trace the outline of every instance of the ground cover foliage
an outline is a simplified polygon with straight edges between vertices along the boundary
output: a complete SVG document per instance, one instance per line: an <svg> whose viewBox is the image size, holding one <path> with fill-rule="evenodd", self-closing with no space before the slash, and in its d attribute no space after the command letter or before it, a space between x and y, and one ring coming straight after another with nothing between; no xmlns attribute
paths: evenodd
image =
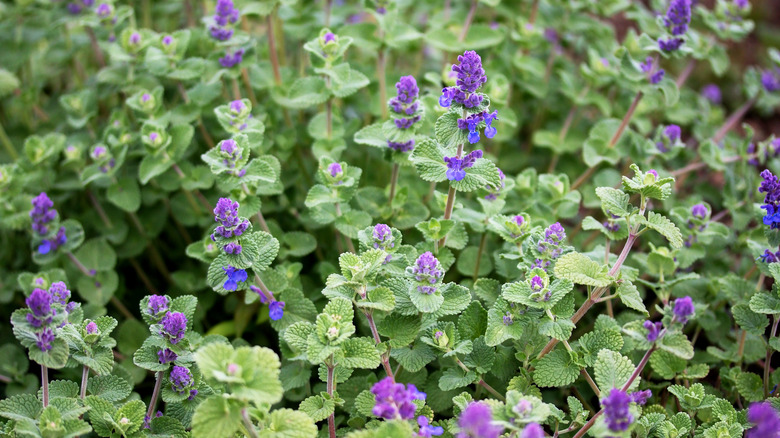
<svg viewBox="0 0 780 438"><path fill-rule="evenodd" d="M777 358L780 311L780 140L772 134L780 95L780 58L770 2L739 0L420 0L174 0L168 1L20 0L0 2L0 356L0 437L341 437L356 438L729 437L780 437Z"/></svg>

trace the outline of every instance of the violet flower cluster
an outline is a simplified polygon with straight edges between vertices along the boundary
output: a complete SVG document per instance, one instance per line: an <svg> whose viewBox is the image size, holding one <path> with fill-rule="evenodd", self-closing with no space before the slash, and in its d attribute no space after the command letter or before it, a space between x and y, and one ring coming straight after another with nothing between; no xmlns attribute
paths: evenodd
<svg viewBox="0 0 780 438"><path fill-rule="evenodd" d="M684 38L679 38L686 33L691 20L691 0L672 0L667 11L663 21L665 26L670 33L672 37L667 39L658 39L660 49L666 52L678 50L684 42Z"/></svg>
<svg viewBox="0 0 780 438"><path fill-rule="evenodd" d="M665 127L662 133L661 141L656 142L656 145L660 152L668 152L674 144L675 145L681 138L681 128L677 125L672 124Z"/></svg>
<svg viewBox="0 0 780 438"><path fill-rule="evenodd" d="M81 13L85 9L91 8L95 2L94 0L80 0L76 1L72 1L67 4L67 9L69 13L73 15L77 15Z"/></svg>
<svg viewBox="0 0 780 438"><path fill-rule="evenodd" d="M430 295L436 292L444 274L441 265L431 252L427 251L420 255L417 259L412 269L412 274L415 280L418 282L417 291L423 293Z"/></svg>
<svg viewBox="0 0 780 438"><path fill-rule="evenodd" d="M563 243L566 238L566 233L560 222L555 222L545 229L544 238L540 240L537 246L537 251L541 254L541 259L536 259L533 267L537 267L545 269L549 266L551 261L556 259L562 255L563 247Z"/></svg>
<svg viewBox="0 0 780 438"><path fill-rule="evenodd" d="M58 311L63 312L66 316L74 310L79 304L75 302L69 302L71 294L64 282L53 282L47 291L41 288L35 288L26 299L25 303L31 312L26 315L26 320L32 327L36 329L36 346L42 351L48 351L52 348L51 344L56 337L53 325L54 317L58 315ZM60 326L61 327L68 323L66 319ZM42 280L39 284L43 285Z"/></svg>
<svg viewBox="0 0 780 438"><path fill-rule="evenodd" d="M198 390L193 388L195 382L191 373L190 370L185 367L178 366L174 366L171 371L169 377L172 391L180 395L184 395L188 394L188 400L193 400L198 393Z"/></svg>
<svg viewBox="0 0 780 438"><path fill-rule="evenodd" d="M183 313L179 312L172 312L168 311L160 322L161 328L160 335L167 339L170 343L175 345L183 339L186 331L187 319Z"/></svg>
<svg viewBox="0 0 780 438"><path fill-rule="evenodd" d="M212 241L217 241L218 238L223 239L229 239L242 236L249 226L249 220L238 217L238 212L239 204L227 198L220 198L213 212L215 216L215 221L219 224L211 235ZM235 245L231 248L229 253L236 254L240 253L241 249L239 243L237 247ZM227 245L224 249L228 252Z"/></svg>
<svg viewBox="0 0 780 438"><path fill-rule="evenodd" d="M763 223L770 226L770 230L780 227L780 179L766 168L760 175L763 179L758 189L759 192L765 194L764 200L761 206L766 212L763 218ZM780 251L773 252L768 249L760 257L761 261L767 263L775 263L780 261Z"/></svg>
<svg viewBox="0 0 780 438"><path fill-rule="evenodd" d="M215 14L213 17L215 24L210 27L210 33L213 38L219 41L228 41L233 35L234 31L232 27L239 19L239 10L235 8L232 0L218 0L215 9Z"/></svg>
<svg viewBox="0 0 780 438"><path fill-rule="evenodd" d="M246 281L248 277L246 270L236 268L230 265L222 268L225 273L227 277L226 281L222 284L224 289L230 291L234 291L238 289L238 284Z"/></svg>
<svg viewBox="0 0 780 438"><path fill-rule="evenodd" d="M158 354L158 360L160 364L165 364L173 362L178 359L178 355L174 352L168 348L165 348L158 351L157 356Z"/></svg>
<svg viewBox="0 0 780 438"><path fill-rule="evenodd" d="M237 164L243 157L242 150L233 139L229 139L220 142L220 152L223 159L223 164L230 169L227 173L228 173L239 178L243 177L246 173L246 169L238 169ZM242 105L244 104L239 100L231 103L231 107L236 102Z"/></svg>
<svg viewBox="0 0 780 438"><path fill-rule="evenodd" d="M701 91L701 95L712 103L715 104L720 104L722 100L722 96L720 88L715 84L708 84L703 87Z"/></svg>
<svg viewBox="0 0 780 438"><path fill-rule="evenodd" d="M29 213L31 219L33 232L42 239L37 248L38 253L45 254L56 250L67 242L66 230L64 226L59 227L55 233L54 228L56 228L57 210L53 208L53 203L45 192L41 192L39 195L32 199L32 208Z"/></svg>
<svg viewBox="0 0 780 438"><path fill-rule="evenodd" d="M460 415L458 419L458 425L459 431L456 435L456 438L498 438L503 431L503 427L493 423L493 416L491 408L487 404L480 402L470 402Z"/></svg>
<svg viewBox="0 0 780 438"><path fill-rule="evenodd" d="M280 320L283 316L284 312L285 302L276 300L271 290L266 293L261 289L253 285L250 285L250 289L254 292L258 294L260 301L264 304L268 304L269 310L269 315L270 319L275 321Z"/></svg>
<svg viewBox="0 0 780 438"><path fill-rule="evenodd" d="M148 300L146 310L149 315L156 319L161 317L159 316L168 311L169 301L167 297L159 295L151 295Z"/></svg>
<svg viewBox="0 0 780 438"><path fill-rule="evenodd" d="M764 88L768 92L775 92L780 90L780 69L774 68L775 69L766 70L762 72L761 78L761 82Z"/></svg>
<svg viewBox="0 0 780 438"><path fill-rule="evenodd" d="M467 51L462 55L458 56L458 64L452 66L452 72L456 73L456 86L443 88L439 103L442 107L449 107L453 101L467 108L478 107L484 98L476 92L487 80L482 64L481 57L474 51Z"/></svg>
<svg viewBox="0 0 780 438"><path fill-rule="evenodd" d="M479 125L484 122L485 126L484 133L487 138L493 138L497 132L496 128L492 126L493 121L498 119L497 109L490 113L486 111L472 114L464 118L459 118L457 121L459 130L460 129L469 131L468 138L469 143L474 144L480 140L480 136L478 130Z"/></svg>
<svg viewBox="0 0 780 438"><path fill-rule="evenodd" d="M665 74L664 70L657 67L656 63L652 57L647 57L644 62L641 63L640 66L641 71L646 74L648 79L650 83L654 85L660 83L663 78Z"/></svg>
<svg viewBox="0 0 780 438"><path fill-rule="evenodd" d="M475 150L462 157L444 157L444 161L447 165L448 170L446 172L447 179L451 181L460 181L464 179L466 175L465 169L470 168L476 163L476 160L483 157L483 152L480 150Z"/></svg>
<svg viewBox="0 0 780 438"><path fill-rule="evenodd" d="M686 296L672 301L672 308L673 318L670 323L679 322L682 324L686 324L695 312L695 307L690 296ZM646 336L647 342L654 343L660 339L665 335L666 331L663 323L647 320L643 322L643 327L649 332Z"/></svg>
<svg viewBox="0 0 780 438"><path fill-rule="evenodd" d="M419 90L415 78L411 75L401 77L397 84L396 82L397 96L392 98L388 103L389 107L398 117L393 118L396 128L405 130L409 129L421 119L421 115L417 114L419 107L419 100L418 102Z"/></svg>
<svg viewBox="0 0 780 438"><path fill-rule="evenodd" d="M417 390L416 386L412 384L405 385L394 381L392 377L386 377L372 386L371 391L375 396L375 405L371 412L376 416L388 420L399 419L408 420L414 418L416 407L412 400L425 400L426 394Z"/></svg>
<svg viewBox="0 0 780 438"><path fill-rule="evenodd" d="M378 224L374 226L371 237L372 237L372 244L373 248L388 251L395 247L395 240L391 228L385 224ZM384 264L388 263L391 259L392 255L388 254L385 259Z"/></svg>
<svg viewBox="0 0 780 438"><path fill-rule="evenodd" d="M501 183L498 187L494 188L488 184L484 187L488 192L488 194L484 196L484 200L495 201L500 194L501 190L505 188L505 181L506 177L502 170L498 167L498 171Z"/></svg>
<svg viewBox="0 0 780 438"><path fill-rule="evenodd" d="M771 403L765 401L751 404L747 413L747 421L755 425L745 433L745 438L780 438L780 416L777 411L773 408Z"/></svg>

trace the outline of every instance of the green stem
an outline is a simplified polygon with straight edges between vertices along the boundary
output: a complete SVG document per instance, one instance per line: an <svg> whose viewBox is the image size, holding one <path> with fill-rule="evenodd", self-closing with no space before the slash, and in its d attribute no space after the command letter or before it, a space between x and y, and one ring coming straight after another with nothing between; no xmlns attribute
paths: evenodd
<svg viewBox="0 0 780 438"><path fill-rule="evenodd" d="M392 205L396 192L397 183L399 175L400 170L400 166L397 162L393 164L390 186L389 200L388 204L392 211Z"/></svg>
<svg viewBox="0 0 780 438"><path fill-rule="evenodd" d="M767 350L766 357L764 365L764 373L763 377L764 383L764 390L765 398L769 398L769 390L770 364L773 353L773 348L768 345ZM780 323L780 319L776 314L773 318L773 323L769 340L773 338L777 335L778 325Z"/></svg>
<svg viewBox="0 0 780 438"><path fill-rule="evenodd" d="M250 437L251 438L259 438L259 436L251 421L246 407L241 409L241 414L243 423Z"/></svg>

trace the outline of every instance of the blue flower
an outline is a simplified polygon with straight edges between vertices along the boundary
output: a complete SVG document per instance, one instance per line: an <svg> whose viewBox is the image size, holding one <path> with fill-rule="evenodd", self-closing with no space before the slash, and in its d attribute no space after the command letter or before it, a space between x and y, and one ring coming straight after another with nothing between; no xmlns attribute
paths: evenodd
<svg viewBox="0 0 780 438"><path fill-rule="evenodd" d="M491 126L492 122L498 119L497 109L492 113L485 113L484 117L484 121L486 125L484 132L487 138L493 138L497 132L496 128Z"/></svg>
<svg viewBox="0 0 780 438"><path fill-rule="evenodd" d="M237 290L239 283L246 281L248 277L246 271L242 269L238 269L232 266L224 267L223 268L228 278L223 285L224 290L233 291Z"/></svg>
<svg viewBox="0 0 780 438"><path fill-rule="evenodd" d="M282 318L284 313L283 310L285 306L285 303L280 301L272 301L269 305L269 313L270 319L276 321Z"/></svg>

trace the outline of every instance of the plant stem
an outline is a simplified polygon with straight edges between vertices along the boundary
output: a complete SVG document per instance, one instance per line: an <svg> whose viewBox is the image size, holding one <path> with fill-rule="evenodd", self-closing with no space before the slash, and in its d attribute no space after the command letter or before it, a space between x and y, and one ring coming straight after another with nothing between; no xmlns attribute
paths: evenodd
<svg viewBox="0 0 780 438"><path fill-rule="evenodd" d="M332 0L324 0L324 23L325 27L329 27L330 25L331 13L331 6Z"/></svg>
<svg viewBox="0 0 780 438"><path fill-rule="evenodd" d="M96 61L101 69L102 68L105 67L105 60L102 52L99 46L98 41L92 28L88 26L85 26L84 29L89 38L91 47L93 51Z"/></svg>
<svg viewBox="0 0 780 438"><path fill-rule="evenodd" d="M397 183L400 171L400 166L397 162L393 164L390 186L389 200L388 204L392 211L392 205L396 192Z"/></svg>
<svg viewBox="0 0 780 438"><path fill-rule="evenodd" d="M6 133L1 123L0 124L0 140L3 144L4 147L8 153L14 161L18 159L18 154L9 138Z"/></svg>
<svg viewBox="0 0 780 438"><path fill-rule="evenodd" d="M247 68L242 66L241 72L242 80L245 89L252 104L253 108L257 108L258 102L256 96L252 87Z"/></svg>
<svg viewBox="0 0 780 438"><path fill-rule="evenodd" d="M91 190L87 189L86 192L89 198L91 203L95 209L105 226L109 229L113 229L113 224L109 218L99 202Z"/></svg>
<svg viewBox="0 0 780 438"><path fill-rule="evenodd" d="M633 100L629 108L623 118L620 125L608 144L608 148L613 148L618 143L629 123L643 95L642 91L638 91ZM576 180L571 186L571 190L575 190L590 178L597 168L596 166L591 167Z"/></svg>
<svg viewBox="0 0 780 438"><path fill-rule="evenodd" d="M677 78L676 84L679 89L687 80L694 69L697 61L693 58L691 58L688 63L684 69Z"/></svg>
<svg viewBox="0 0 780 438"><path fill-rule="evenodd" d="M598 387L589 374L585 368L582 368L580 372L590 386L597 398L600 397L600 392Z"/></svg>
<svg viewBox="0 0 780 438"><path fill-rule="evenodd" d="M372 314L368 312L364 312L370 327L374 341L378 346L381 342L378 332ZM391 369L388 357L388 353L386 352L381 355L381 361L386 373L388 377L394 378L394 374Z"/></svg>
<svg viewBox="0 0 780 438"><path fill-rule="evenodd" d="M571 321L575 324L584 316L593 305L597 303L602 294L609 289L609 286L596 288L591 295L581 306L571 318ZM631 231L621 252L617 260L608 273L609 276L614 277L617 273L622 265L625 261L638 235L633 231ZM552 338L536 358L541 358L550 352L557 344L559 340ZM642 209L640 214L644 215L644 209Z"/></svg>
<svg viewBox="0 0 780 438"><path fill-rule="evenodd" d="M479 272L481 261L482 256L486 242L487 234L485 231L483 231L478 249L474 272L473 277L473 281L476 282L479 275Z"/></svg>
<svg viewBox="0 0 780 438"><path fill-rule="evenodd" d="M242 420L247 431L250 437L251 438L259 438L259 436L251 421L246 406L241 411Z"/></svg>
<svg viewBox="0 0 780 438"><path fill-rule="evenodd" d="M377 58L377 70L379 90L380 97L381 113L383 119L387 118L388 114L386 80L386 49L380 48ZM380 32L380 40L383 39L384 32Z"/></svg>
<svg viewBox="0 0 780 438"><path fill-rule="evenodd" d="M450 184L447 200L444 213L444 220L447 220L451 218L452 212L454 207L454 203L456 195L456 191L454 187ZM464 144L459 144L456 155L459 158L463 155ZM446 242L446 234L439 242L439 247L443 248Z"/></svg>
<svg viewBox="0 0 780 438"><path fill-rule="evenodd" d="M151 420L152 418L161 387L163 378L163 372L159 370L156 374L156 382L153 390L152 397L150 401L146 416Z"/></svg>
<svg viewBox="0 0 780 438"><path fill-rule="evenodd" d="M353 244L352 239L347 236L342 234L340 231L336 230L337 235L343 235L343 236L346 241L347 247L349 251L356 254L357 253ZM342 213L340 207L340 203L336 202L335 205L336 213L337 217L341 217Z"/></svg>
<svg viewBox="0 0 780 438"><path fill-rule="evenodd" d="M763 378L764 382L764 390L765 398L769 398L769 385L770 365L772 356L774 351L772 347L768 345L767 348ZM774 314L773 319L773 323L771 331L769 341L777 335L778 325L780 322L780 317Z"/></svg>
<svg viewBox="0 0 780 438"><path fill-rule="evenodd" d="M86 393L89 373L89 369L85 364L83 367L82 373L82 377L80 391L80 397L82 400L86 397Z"/></svg>
<svg viewBox="0 0 780 438"><path fill-rule="evenodd" d="M476 12L477 6L477 0L472 0L470 8L463 27L460 34L458 38L458 42L463 42L468 33L470 27L473 21Z"/></svg>
<svg viewBox="0 0 780 438"><path fill-rule="evenodd" d="M72 253L68 251L69 252L64 252L71 261L78 268L80 272L85 275L91 277L95 275L95 272L91 271L78 260Z"/></svg>
<svg viewBox="0 0 780 438"><path fill-rule="evenodd" d="M198 119L198 127L201 134L210 149L214 147L215 143L206 129L201 117L199 114ZM184 86L180 81L177 85L180 94L185 103L191 102Z"/></svg>
<svg viewBox="0 0 780 438"><path fill-rule="evenodd" d="M42 403L44 408L49 405L49 386L48 369L45 365L41 365L41 371L42 393L43 399Z"/></svg>
<svg viewBox="0 0 780 438"><path fill-rule="evenodd" d="M281 85L282 81L280 70L273 25L273 17L275 11L271 14L267 15L266 19L268 43L269 47L269 57L271 62L274 78L276 85Z"/></svg>
<svg viewBox="0 0 780 438"><path fill-rule="evenodd" d="M482 386L484 388L490 393L496 397L499 401L505 402L506 400L504 396L502 395L491 386L482 379L478 382L478 385Z"/></svg>
<svg viewBox="0 0 780 438"><path fill-rule="evenodd" d="M329 364L327 366L327 392L331 397L333 394L335 385L334 378L334 366ZM331 413L328 417L328 422L329 438L336 438L335 417L335 413Z"/></svg>
<svg viewBox="0 0 780 438"><path fill-rule="evenodd" d="M757 100L757 97L753 97L739 108L728 118L717 132L713 136L713 141L718 144L734 127L745 115Z"/></svg>

